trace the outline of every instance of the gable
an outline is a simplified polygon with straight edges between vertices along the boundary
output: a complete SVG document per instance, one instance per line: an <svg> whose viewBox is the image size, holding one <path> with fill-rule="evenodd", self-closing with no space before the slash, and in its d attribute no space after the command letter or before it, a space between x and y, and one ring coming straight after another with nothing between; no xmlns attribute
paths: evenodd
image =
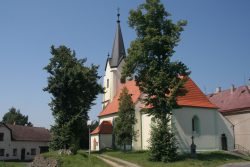
<svg viewBox="0 0 250 167"><path fill-rule="evenodd" d="M11 130L7 127L4 125L6 124L0 123L0 133L3 133L3 142L11 140Z"/></svg>

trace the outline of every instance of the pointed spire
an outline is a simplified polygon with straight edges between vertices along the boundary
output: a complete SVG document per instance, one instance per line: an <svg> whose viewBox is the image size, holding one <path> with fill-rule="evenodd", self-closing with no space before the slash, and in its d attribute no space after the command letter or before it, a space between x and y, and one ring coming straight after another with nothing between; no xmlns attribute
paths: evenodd
<svg viewBox="0 0 250 167"><path fill-rule="evenodd" d="M125 54L125 49L123 39L121 30L119 17L120 17L119 9L118 7L118 12L117 16L118 18L117 23L117 27L114 41L113 46L113 48L111 56L110 63L111 67L118 67L120 63L123 59L124 58L126 53Z"/></svg>

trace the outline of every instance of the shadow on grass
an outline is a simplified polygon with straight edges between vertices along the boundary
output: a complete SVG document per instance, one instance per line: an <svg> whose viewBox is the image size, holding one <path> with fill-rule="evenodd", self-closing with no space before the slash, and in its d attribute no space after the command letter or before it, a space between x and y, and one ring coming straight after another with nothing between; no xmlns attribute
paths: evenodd
<svg viewBox="0 0 250 167"><path fill-rule="evenodd" d="M236 160L243 160L250 161L250 159L244 156L241 157L229 154L224 152L221 152L217 151L219 152L202 153L198 153L196 157L191 157L191 155L189 154L184 154L179 156L177 160L178 161L182 161L188 159L192 159L200 161L219 161Z"/></svg>
<svg viewBox="0 0 250 167"><path fill-rule="evenodd" d="M88 158L88 154L87 153L82 151L78 151L78 154L84 157L84 158Z"/></svg>
<svg viewBox="0 0 250 167"><path fill-rule="evenodd" d="M236 160L241 160L250 161L250 157L232 155L226 152L220 151L216 151L218 152L211 152L197 153L196 157L193 157L189 154L182 154L178 156L176 161L175 162L188 160L201 161L221 161ZM110 155L112 156L112 153L117 154L121 154L131 155L137 157L137 156L148 160L150 161L149 158L149 152L147 151L131 151L123 152L119 150L112 150L106 151L108 150L104 150L98 153L111 153ZM153 160L152 162L154 162Z"/></svg>

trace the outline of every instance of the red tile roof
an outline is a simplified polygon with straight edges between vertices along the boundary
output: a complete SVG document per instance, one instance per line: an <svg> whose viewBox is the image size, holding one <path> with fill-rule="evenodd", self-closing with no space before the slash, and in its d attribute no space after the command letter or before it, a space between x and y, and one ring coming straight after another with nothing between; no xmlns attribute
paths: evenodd
<svg viewBox="0 0 250 167"><path fill-rule="evenodd" d="M49 130L41 127L33 127L17 125L5 124L3 123L7 128L11 130L12 140L21 141L42 141L46 142L50 141L51 138Z"/></svg>
<svg viewBox="0 0 250 167"><path fill-rule="evenodd" d="M205 95L193 81L189 78L185 84L185 87L187 90L188 91L185 96L178 97L177 101L180 106L202 107L207 108L218 108L213 104L211 103ZM138 86L137 88L135 81L129 81L124 84L123 84L114 98L111 103L109 103L99 115L99 116L103 116L116 113L118 112L119 102L119 96L123 87L127 87L127 90L128 88L130 94L132 94L132 99L134 103L137 102L141 94L141 93Z"/></svg>
<svg viewBox="0 0 250 167"><path fill-rule="evenodd" d="M109 121L103 121L95 130L91 132L92 136L94 134L112 134L113 127L112 126L111 122Z"/></svg>
<svg viewBox="0 0 250 167"><path fill-rule="evenodd" d="M199 107L208 108L219 108L216 105L212 104L206 96L199 88L194 82L193 80L189 78L186 82L184 86L187 91L188 92L184 95L186 96L179 96L177 99L177 101L178 105L183 106Z"/></svg>
<svg viewBox="0 0 250 167"><path fill-rule="evenodd" d="M118 92L114 98L111 103L107 104L107 105L104 109L99 115L100 116L108 115L111 114L116 113L118 112L119 102L119 97L121 92L124 87L128 88L129 94L132 94L132 100L135 104L139 98L141 94L139 88L138 86L137 88L135 81L128 81L124 84L122 84Z"/></svg>
<svg viewBox="0 0 250 167"><path fill-rule="evenodd" d="M219 107L219 111L222 113L230 112L234 111L238 111L246 109L250 109L250 89L246 86L240 86L240 87L233 89L235 90L231 92L231 89L229 89L216 93L211 94L207 96L211 102Z"/></svg>

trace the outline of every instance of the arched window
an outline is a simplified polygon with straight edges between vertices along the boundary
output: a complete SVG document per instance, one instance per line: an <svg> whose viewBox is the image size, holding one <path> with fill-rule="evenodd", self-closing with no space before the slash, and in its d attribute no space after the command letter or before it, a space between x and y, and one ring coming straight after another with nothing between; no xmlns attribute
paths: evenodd
<svg viewBox="0 0 250 167"><path fill-rule="evenodd" d="M192 130L193 134L199 134L200 132L200 122L198 117L196 116L195 115L192 119Z"/></svg>
<svg viewBox="0 0 250 167"><path fill-rule="evenodd" d="M109 88L109 79L107 79L107 88Z"/></svg>

